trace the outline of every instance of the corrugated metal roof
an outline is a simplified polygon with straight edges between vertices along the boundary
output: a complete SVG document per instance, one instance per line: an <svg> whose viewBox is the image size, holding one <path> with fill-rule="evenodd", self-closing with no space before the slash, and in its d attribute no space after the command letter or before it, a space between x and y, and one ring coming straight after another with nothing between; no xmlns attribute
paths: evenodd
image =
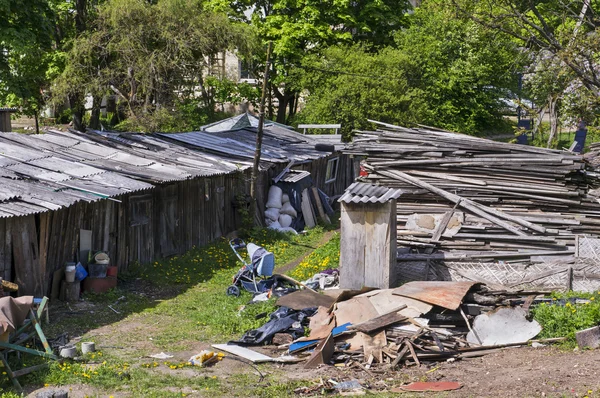
<svg viewBox="0 0 600 398"><path fill-rule="evenodd" d="M149 135L145 134L89 131L85 133L66 132L51 130L39 135L24 135L16 133L0 133L0 218L33 214L69 206L79 201L91 201L118 196L123 194L153 188L153 184L184 180L200 176L212 176L244 170L252 166L256 138L255 117L247 114L212 125L214 133L205 131L188 133ZM315 139L298 133L283 125L271 123L265 131L262 158L263 162L278 163L294 160L298 163L328 155L315 149ZM287 178L304 178L303 174L295 174ZM233 126L235 130L221 130L229 124Z"/></svg>
<svg viewBox="0 0 600 398"><path fill-rule="evenodd" d="M303 171L291 170L283 176L279 181L291 183L294 183L300 181L305 178L310 176L310 172L307 171Z"/></svg>
<svg viewBox="0 0 600 398"><path fill-rule="evenodd" d="M339 202L350 203L384 203L392 199L396 199L402 195L402 189L394 189L365 183L355 182L349 186L339 200Z"/></svg>
<svg viewBox="0 0 600 398"><path fill-rule="evenodd" d="M18 108L2 107L0 107L0 112L17 112L18 110Z"/></svg>

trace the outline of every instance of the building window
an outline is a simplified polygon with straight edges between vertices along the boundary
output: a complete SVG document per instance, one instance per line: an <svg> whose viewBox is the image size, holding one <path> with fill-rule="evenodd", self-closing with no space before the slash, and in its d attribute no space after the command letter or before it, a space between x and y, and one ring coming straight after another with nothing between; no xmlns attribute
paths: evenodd
<svg viewBox="0 0 600 398"><path fill-rule="evenodd" d="M130 198L130 227L148 225L150 222L152 211L152 196L148 195L142 196L134 196Z"/></svg>
<svg viewBox="0 0 600 398"><path fill-rule="evenodd" d="M325 182L328 183L335 181L337 176L338 167L339 161L339 157L336 157L329 160L328 160L326 173L326 177Z"/></svg>

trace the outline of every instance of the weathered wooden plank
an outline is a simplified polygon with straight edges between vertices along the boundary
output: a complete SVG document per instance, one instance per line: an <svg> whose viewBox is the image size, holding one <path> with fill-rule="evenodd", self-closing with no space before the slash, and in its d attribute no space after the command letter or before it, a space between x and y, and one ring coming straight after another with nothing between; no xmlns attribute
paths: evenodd
<svg viewBox="0 0 600 398"><path fill-rule="evenodd" d="M364 228L366 215L361 206L342 203L341 208L341 230L340 253L340 288L345 289L361 289L365 284L364 276L365 274L365 256L364 252L367 239Z"/></svg>

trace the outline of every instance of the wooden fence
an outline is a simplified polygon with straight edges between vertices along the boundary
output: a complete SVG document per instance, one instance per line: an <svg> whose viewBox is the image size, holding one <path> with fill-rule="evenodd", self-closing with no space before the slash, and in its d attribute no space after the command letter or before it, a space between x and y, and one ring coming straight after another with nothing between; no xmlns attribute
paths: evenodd
<svg viewBox="0 0 600 398"><path fill-rule="evenodd" d="M115 198L121 202L102 200L90 203L80 202L66 208L34 215L0 219L0 276L20 284L20 294L48 295L53 273L67 262L76 260L79 252L80 234L82 230L91 231L93 250L107 251L111 257L111 262L122 271L134 262L147 263L159 258L183 253L195 246L203 246L239 228L242 220L233 203L236 196L248 194L250 185L250 170L227 174L162 184L152 189L132 193ZM339 155L332 155L298 167L311 172L316 185L330 195L341 194L354 178L353 161L346 155L339 156L336 180L325 184L325 175L328 160ZM259 213L263 214L265 199L271 178L279 173L285 166L277 165L261 172L259 177L257 197Z"/></svg>

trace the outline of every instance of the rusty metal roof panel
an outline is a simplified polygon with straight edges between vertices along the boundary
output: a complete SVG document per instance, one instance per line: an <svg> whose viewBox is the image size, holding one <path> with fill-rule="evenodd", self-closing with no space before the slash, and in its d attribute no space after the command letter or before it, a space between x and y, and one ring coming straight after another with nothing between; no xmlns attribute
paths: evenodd
<svg viewBox="0 0 600 398"><path fill-rule="evenodd" d="M350 203L384 203L390 200L399 198L403 191L400 189L394 189L365 183L355 182L348 187L343 195L340 197L339 202Z"/></svg>
<svg viewBox="0 0 600 398"><path fill-rule="evenodd" d="M413 281L405 284L393 290L393 294L418 300L452 310L458 309L464 297L471 288L478 283L474 282L432 281Z"/></svg>

